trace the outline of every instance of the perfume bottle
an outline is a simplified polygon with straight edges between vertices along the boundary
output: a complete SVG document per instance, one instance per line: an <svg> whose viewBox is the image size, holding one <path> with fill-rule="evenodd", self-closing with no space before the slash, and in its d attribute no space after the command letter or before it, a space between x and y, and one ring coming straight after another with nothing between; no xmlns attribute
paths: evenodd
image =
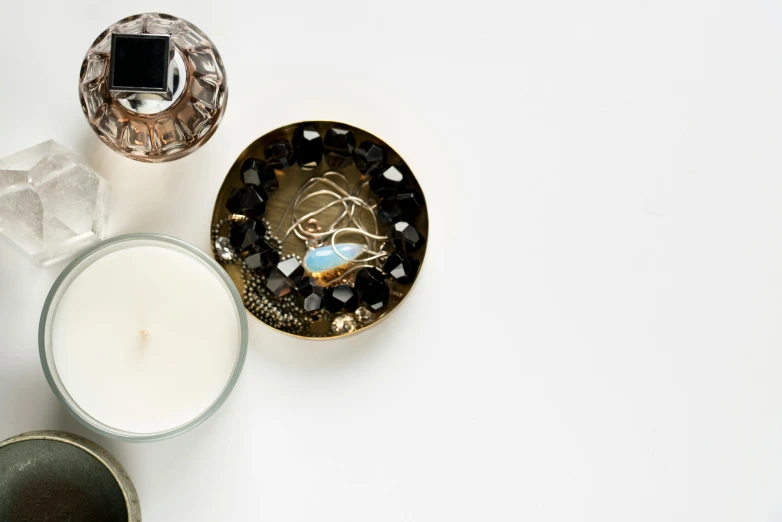
<svg viewBox="0 0 782 522"><path fill-rule="evenodd" d="M212 41L201 31L189 22L166 14L148 13L124 18L100 34L87 52L81 67L79 90L81 106L90 125L104 143L117 152L135 160L150 162L161 162L180 158L194 151L208 140L215 131L223 115L227 100L227 86L223 62Z"/></svg>

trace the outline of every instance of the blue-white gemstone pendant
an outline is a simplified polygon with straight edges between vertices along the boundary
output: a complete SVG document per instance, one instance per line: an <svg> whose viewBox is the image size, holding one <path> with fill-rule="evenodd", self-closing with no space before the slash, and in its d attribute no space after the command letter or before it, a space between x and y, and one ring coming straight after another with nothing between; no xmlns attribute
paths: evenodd
<svg viewBox="0 0 782 522"><path fill-rule="evenodd" d="M355 261L365 250L365 246L361 244L351 243L338 243L334 248L331 244L321 247L312 249L307 252L303 260L303 264L304 268L313 279L324 286L338 277L352 266L355 265ZM344 258L337 254L338 251Z"/></svg>

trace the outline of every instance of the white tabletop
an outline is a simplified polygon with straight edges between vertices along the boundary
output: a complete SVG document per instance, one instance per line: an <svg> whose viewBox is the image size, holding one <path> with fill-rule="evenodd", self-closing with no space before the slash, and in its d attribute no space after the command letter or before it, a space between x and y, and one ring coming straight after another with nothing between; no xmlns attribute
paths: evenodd
<svg viewBox="0 0 782 522"><path fill-rule="evenodd" d="M0 157L52 137L75 150L113 183L110 235L141 231L171 234L206 249L215 194L233 160L253 140L277 126L312 118L351 122L385 139L408 161L426 191L431 225L427 259L416 290L387 321L360 336L319 344L286 337L251 319L249 356L239 383L224 407L202 427L168 442L135 445L103 439L82 429L57 402L40 371L36 339L39 314L48 289L64 264L43 270L5 241L0 241L0 439L31 429L65 429L90 436L117 455L136 483L146 521L393 522L472 521L772 521L782 517L782 30L782 7L771 0L624 2L619 1L355 2L140 1L136 3L26 0L1 6ZM225 60L230 92L226 116L212 140L194 155L171 163L150 166L122 158L100 143L83 118L76 91L80 62L93 39L110 24L127 15L154 9L191 20L213 39Z"/></svg>

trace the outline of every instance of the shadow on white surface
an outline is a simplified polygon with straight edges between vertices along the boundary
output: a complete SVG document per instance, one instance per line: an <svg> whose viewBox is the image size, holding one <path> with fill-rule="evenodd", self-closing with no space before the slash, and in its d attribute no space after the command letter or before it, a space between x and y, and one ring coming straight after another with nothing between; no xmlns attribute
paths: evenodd
<svg viewBox="0 0 782 522"><path fill-rule="evenodd" d="M214 197L201 195L206 178L214 177L212 171L200 171L194 166L210 161L202 149L187 157L176 161L160 163L146 163L126 158L110 149L85 125L76 142L75 149L93 169L109 180L111 187L111 206L109 216L108 237L134 232L153 232L173 235L192 242L192 238L185 237L184 231L192 228L192 224L205 221L202 237L208 239L208 221L211 211L205 213L203 208L211 208L210 199Z"/></svg>
<svg viewBox="0 0 782 522"><path fill-rule="evenodd" d="M333 339L302 339L280 332L258 320L248 312L249 330L249 353L253 356L285 366L305 368L319 368L351 363L359 359L381 356L386 349L394 349L394 334L403 326L405 314L412 313L414 299L411 294L394 312L377 324L367 329L346 337Z"/></svg>

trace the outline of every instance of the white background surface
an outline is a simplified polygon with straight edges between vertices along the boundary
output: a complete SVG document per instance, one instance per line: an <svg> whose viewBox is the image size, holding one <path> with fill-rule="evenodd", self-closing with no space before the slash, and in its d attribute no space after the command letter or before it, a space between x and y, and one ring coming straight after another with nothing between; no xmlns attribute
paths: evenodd
<svg viewBox="0 0 782 522"><path fill-rule="evenodd" d="M143 231L173 234L207 249L210 215L217 190L228 168L247 144L275 127L308 118L349 121L384 138L409 162L426 191L432 225L426 263L416 291L386 322L359 336L328 344L294 340L252 321L250 354L237 388L219 413L199 429L167 442L134 446L98 438L125 464L139 490L145 521L384 522L479 521L780 521L782 511L782 14L778 1L744 1L440 2L137 2L71 1L46 4L30 0L0 6L1 156L52 137L78 151L113 182L111 235ZM116 156L91 133L78 105L77 78L83 55L101 30L126 15L152 10L172 13L194 22L215 41L226 63L230 93L226 117L212 140L194 155L167 165L145 165ZM2 241L0 252L0 438L33 429L64 429L86 434L55 400L41 373L35 338L45 293L63 265L44 271Z"/></svg>

